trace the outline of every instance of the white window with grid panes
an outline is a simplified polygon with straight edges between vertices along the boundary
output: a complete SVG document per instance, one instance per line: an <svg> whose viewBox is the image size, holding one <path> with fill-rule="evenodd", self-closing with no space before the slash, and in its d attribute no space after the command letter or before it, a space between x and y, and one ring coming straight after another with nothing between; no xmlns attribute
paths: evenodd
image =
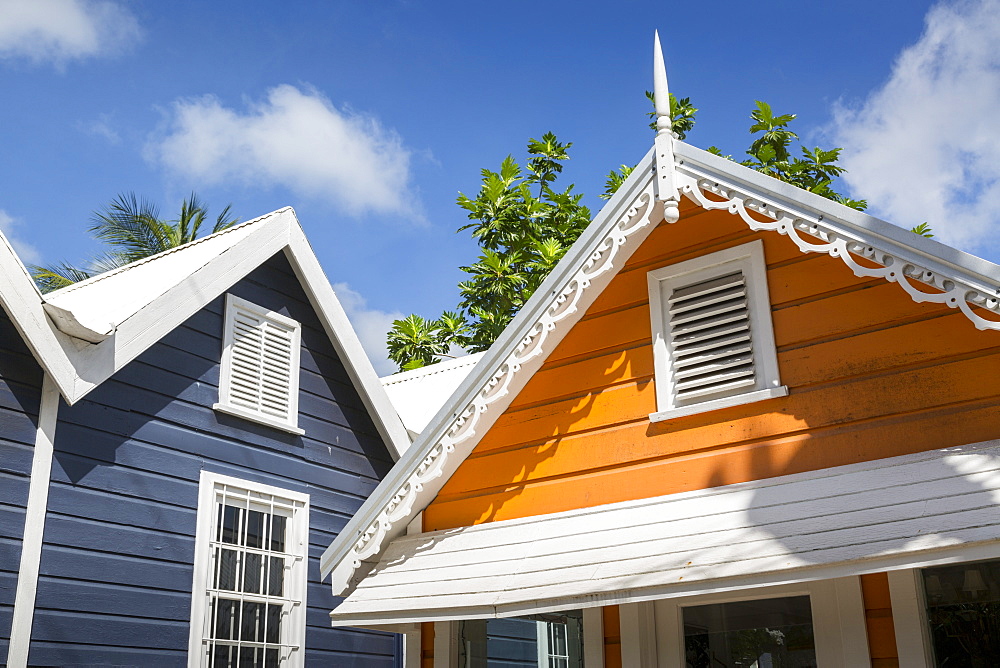
<svg viewBox="0 0 1000 668"><path fill-rule="evenodd" d="M309 495L202 471L200 483L188 665L218 668L242 666L282 667L302 666L304 661Z"/></svg>
<svg viewBox="0 0 1000 668"><path fill-rule="evenodd" d="M300 346L300 324L292 319L227 293L223 336L224 344L220 375L219 400L213 409L299 434L304 432L297 426Z"/></svg>
<svg viewBox="0 0 1000 668"><path fill-rule="evenodd" d="M779 380L762 241L757 241L706 255L648 272L648 279L653 345L657 412L649 416L653 422L787 395L787 390Z"/></svg>

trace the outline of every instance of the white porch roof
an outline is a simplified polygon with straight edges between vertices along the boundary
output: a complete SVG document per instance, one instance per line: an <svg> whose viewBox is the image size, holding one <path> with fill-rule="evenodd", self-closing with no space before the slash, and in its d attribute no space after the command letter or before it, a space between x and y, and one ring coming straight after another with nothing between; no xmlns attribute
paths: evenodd
<svg viewBox="0 0 1000 668"><path fill-rule="evenodd" d="M401 537L392 541L376 567L331 615L334 625L374 626L397 623L506 616L551 610L605 605L832 577L1000 555L1000 440L692 492L560 513Z"/></svg>

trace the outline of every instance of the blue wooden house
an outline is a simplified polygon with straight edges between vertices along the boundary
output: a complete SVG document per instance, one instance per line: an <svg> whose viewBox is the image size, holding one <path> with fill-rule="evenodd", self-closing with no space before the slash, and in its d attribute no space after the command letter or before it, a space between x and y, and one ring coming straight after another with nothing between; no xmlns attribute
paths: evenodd
<svg viewBox="0 0 1000 668"><path fill-rule="evenodd" d="M393 666L400 660L400 637L369 630L331 628L328 613L339 602L320 581L318 558L408 445L409 439L290 209L285 209L45 296L39 293L7 241L0 235L0 568L0 660L12 665Z"/></svg>

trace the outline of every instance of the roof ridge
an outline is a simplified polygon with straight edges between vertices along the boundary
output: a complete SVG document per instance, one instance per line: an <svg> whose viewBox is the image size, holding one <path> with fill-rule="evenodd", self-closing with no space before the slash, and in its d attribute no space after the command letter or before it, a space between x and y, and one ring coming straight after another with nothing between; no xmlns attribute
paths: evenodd
<svg viewBox="0 0 1000 668"><path fill-rule="evenodd" d="M48 293L43 297L53 297L70 293L79 289L87 287L131 269L189 249L237 230L241 230L252 225L284 212L292 210L292 206L287 206L263 215L180 245L107 271Z"/></svg>

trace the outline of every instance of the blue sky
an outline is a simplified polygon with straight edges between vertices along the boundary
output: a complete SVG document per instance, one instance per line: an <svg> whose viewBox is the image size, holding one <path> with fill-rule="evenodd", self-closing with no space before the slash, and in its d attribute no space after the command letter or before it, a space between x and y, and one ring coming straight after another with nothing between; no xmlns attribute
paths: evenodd
<svg viewBox="0 0 1000 668"><path fill-rule="evenodd" d="M596 213L605 175L613 166L635 163L651 145L643 91L651 87L651 33L660 29L672 91L701 108L689 142L739 156L749 143L747 117L755 99L767 100L778 112L799 114L794 127L809 145L844 146L849 175L841 188L870 201L872 213L907 227L929 219L942 241L999 261L1000 155L1000 2L855 1L754 3L570 2L325 2L61 0L0 0L0 226L28 262L83 261L100 249L86 234L90 213L124 190L158 201L162 214L173 215L193 189L217 212L229 202L243 220L293 205L331 281L335 283L380 373L390 371L378 347L391 319L413 312L434 317L457 302L458 266L474 260L475 245L456 230L466 219L454 202L458 192L476 193L481 167L495 168L507 153L522 157L526 140L550 130L573 145L565 174Z"/></svg>

